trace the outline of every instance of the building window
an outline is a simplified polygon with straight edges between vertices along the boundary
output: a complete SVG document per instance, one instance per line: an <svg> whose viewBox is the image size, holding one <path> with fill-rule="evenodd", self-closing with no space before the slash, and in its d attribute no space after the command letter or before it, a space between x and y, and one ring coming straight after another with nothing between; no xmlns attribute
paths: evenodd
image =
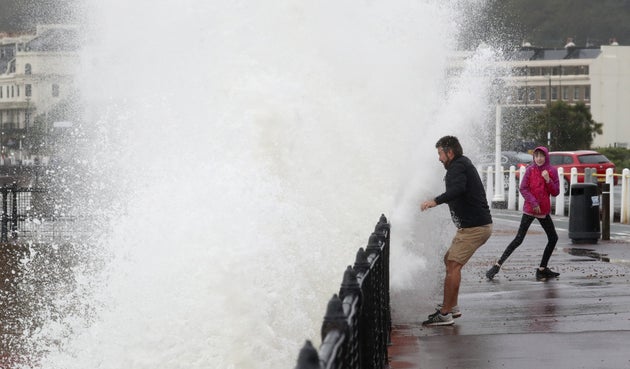
<svg viewBox="0 0 630 369"><path fill-rule="evenodd" d="M526 67L516 67L512 72L514 76L527 76L528 74L529 69Z"/></svg>
<svg viewBox="0 0 630 369"><path fill-rule="evenodd" d="M531 86L528 90L528 101L530 102L534 102L536 99L536 89L532 87Z"/></svg>
<svg viewBox="0 0 630 369"><path fill-rule="evenodd" d="M547 87L541 87L540 90L540 100L543 101L547 100Z"/></svg>
<svg viewBox="0 0 630 369"><path fill-rule="evenodd" d="M52 96L55 97L59 97L59 85L57 84L53 84L52 87Z"/></svg>
<svg viewBox="0 0 630 369"><path fill-rule="evenodd" d="M558 88L557 86L553 86L552 88L551 86L551 100L557 100L558 98Z"/></svg>
<svg viewBox="0 0 630 369"><path fill-rule="evenodd" d="M584 91L584 100L586 101L590 101L590 86L585 86Z"/></svg>
<svg viewBox="0 0 630 369"><path fill-rule="evenodd" d="M574 86L573 89L573 100L575 101L579 101L580 99L580 88L578 86Z"/></svg>
<svg viewBox="0 0 630 369"><path fill-rule="evenodd" d="M31 64L27 63L25 66L25 73L26 75L30 75L32 73L32 69Z"/></svg>
<svg viewBox="0 0 630 369"><path fill-rule="evenodd" d="M569 87L565 86L563 87L562 88L562 99L566 101L570 100L569 99Z"/></svg>
<svg viewBox="0 0 630 369"><path fill-rule="evenodd" d="M517 89L517 100L520 102L524 100L526 95L526 89L521 87Z"/></svg>
<svg viewBox="0 0 630 369"><path fill-rule="evenodd" d="M25 96L27 97L31 97L32 93L32 86L30 84L26 84L28 85L25 85Z"/></svg>

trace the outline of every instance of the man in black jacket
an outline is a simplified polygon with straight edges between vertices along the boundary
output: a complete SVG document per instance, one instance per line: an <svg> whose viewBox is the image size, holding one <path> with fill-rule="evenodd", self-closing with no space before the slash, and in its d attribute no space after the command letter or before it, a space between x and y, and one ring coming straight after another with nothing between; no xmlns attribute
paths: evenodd
<svg viewBox="0 0 630 369"><path fill-rule="evenodd" d="M463 155L463 150L457 138L453 136L443 136L436 144L440 161L446 169L445 182L446 191L432 200L425 201L421 205L422 211L444 203L448 204L453 222L457 228L456 234L452 241L451 245L444 257L446 268L443 302L439 305L435 313L428 316L428 320L424 321L422 325L453 325L454 319L462 316L458 306L458 295L461 278L461 270L477 249L489 239L492 231L492 220L483 185L479 175L469 158Z"/></svg>

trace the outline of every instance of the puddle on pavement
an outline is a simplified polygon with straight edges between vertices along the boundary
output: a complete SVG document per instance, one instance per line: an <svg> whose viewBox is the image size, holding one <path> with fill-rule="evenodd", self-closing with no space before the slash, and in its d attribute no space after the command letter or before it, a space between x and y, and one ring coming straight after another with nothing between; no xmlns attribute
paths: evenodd
<svg viewBox="0 0 630 369"><path fill-rule="evenodd" d="M605 262L610 262L610 259L607 254L600 253L595 251L596 250L581 248L563 248L564 251L571 255L589 257L593 259Z"/></svg>

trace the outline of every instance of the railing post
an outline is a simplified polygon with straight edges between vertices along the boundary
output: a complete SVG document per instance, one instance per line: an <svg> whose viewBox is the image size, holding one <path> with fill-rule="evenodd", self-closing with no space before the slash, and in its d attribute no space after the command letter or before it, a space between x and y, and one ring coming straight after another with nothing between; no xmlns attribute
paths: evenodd
<svg viewBox="0 0 630 369"><path fill-rule="evenodd" d="M492 204L494 196L493 170L491 166L487 166L486 176L487 184L486 188L486 192L487 200L489 204Z"/></svg>
<svg viewBox="0 0 630 369"><path fill-rule="evenodd" d="M630 224L630 205L629 207L630 199L630 169L624 168L622 171L621 201L620 218L620 223L625 224Z"/></svg>
<svg viewBox="0 0 630 369"><path fill-rule="evenodd" d="M341 332L345 332L347 325L346 317L343 310L342 302L336 293L330 300L328 304L327 309L322 326L321 333L321 340L323 341L328 333L333 330L337 330Z"/></svg>
<svg viewBox="0 0 630 369"><path fill-rule="evenodd" d="M355 271L358 275L360 272L363 276L368 269L369 269L370 265L370 264L367 258L367 254L361 246L357 252L354 265L353 267Z"/></svg>
<svg viewBox="0 0 630 369"><path fill-rule="evenodd" d="M515 190L516 183L515 172L516 171L515 166L510 166L509 169L508 186L508 190L507 209L510 210L515 210L516 204L516 196L517 190Z"/></svg>
<svg viewBox="0 0 630 369"><path fill-rule="evenodd" d="M8 188L4 185L1 190L2 194L2 210L1 229L0 242L8 242Z"/></svg>
<svg viewBox="0 0 630 369"><path fill-rule="evenodd" d="M606 176L605 183L609 184L609 212L610 222L613 223L615 222L615 212L614 189L614 181L615 177L614 175L614 171L611 167L606 170Z"/></svg>
<svg viewBox="0 0 630 369"><path fill-rule="evenodd" d="M359 333L360 327L358 323L363 301L361 286L358 280L356 271L349 265L344 273L339 293L339 297L343 304L347 308L348 322L347 332L348 332L346 349L344 360L345 368L350 369L358 369L362 368L361 361L362 359L361 354Z"/></svg>
<svg viewBox="0 0 630 369"><path fill-rule="evenodd" d="M610 205L610 183L603 183L602 198L602 230L601 234L602 240L610 240L610 209L609 211Z"/></svg>
<svg viewBox="0 0 630 369"><path fill-rule="evenodd" d="M384 298L385 299L384 303L387 337L386 341L387 345L391 345L391 330L392 326L390 300L390 292L389 288L390 284L390 250L389 248L390 232L391 227L383 213L375 227L375 231L382 239L383 245L384 245L382 253L384 271L383 274L386 290Z"/></svg>
<svg viewBox="0 0 630 369"><path fill-rule="evenodd" d="M577 168L573 167L572 167L570 171L569 193L569 207L568 216L571 216L570 209L571 211L571 203L572 199L571 192L571 188L574 184L578 183L578 175Z"/></svg>
<svg viewBox="0 0 630 369"><path fill-rule="evenodd" d="M16 240L18 236L18 231L17 233L18 225L18 211L17 194L18 192L17 183L13 183L12 190L12 206L11 229L11 239Z"/></svg>
<svg viewBox="0 0 630 369"><path fill-rule="evenodd" d="M559 188L560 192L558 196L556 196L555 203L556 208L555 209L555 215L565 216L565 184L566 180L564 176L564 171L562 167L559 167L557 170L559 181Z"/></svg>
<svg viewBox="0 0 630 369"><path fill-rule="evenodd" d="M523 180L526 171L526 167L520 167L519 170L520 171L517 191L518 195L518 209L516 210L522 210L524 205L524 199L521 193L520 192L520 184Z"/></svg>
<svg viewBox="0 0 630 369"><path fill-rule="evenodd" d="M299 353L297 363L295 369L320 369L320 364L318 354L311 341L307 340L302 348Z"/></svg>
<svg viewBox="0 0 630 369"><path fill-rule="evenodd" d="M368 245L366 247L366 252L368 255L373 254L380 254L381 249L380 244L380 238L377 234L373 232L369 237L368 241Z"/></svg>
<svg viewBox="0 0 630 369"><path fill-rule="evenodd" d="M340 288L339 295L340 301L341 299L342 303L346 296L355 295L360 297L361 291L360 285L357 278L357 274L354 269L349 265L344 273L342 284Z"/></svg>

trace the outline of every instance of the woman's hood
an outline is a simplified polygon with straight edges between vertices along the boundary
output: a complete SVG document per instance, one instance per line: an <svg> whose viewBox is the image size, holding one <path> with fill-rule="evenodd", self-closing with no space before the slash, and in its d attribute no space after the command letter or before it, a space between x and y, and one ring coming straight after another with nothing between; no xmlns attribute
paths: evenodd
<svg viewBox="0 0 630 369"><path fill-rule="evenodd" d="M549 152L547 148L543 146L539 146L535 148L532 153L532 160L535 164L534 155L536 151L540 151L544 153L545 157L545 162L542 166L550 165L550 163Z"/></svg>

